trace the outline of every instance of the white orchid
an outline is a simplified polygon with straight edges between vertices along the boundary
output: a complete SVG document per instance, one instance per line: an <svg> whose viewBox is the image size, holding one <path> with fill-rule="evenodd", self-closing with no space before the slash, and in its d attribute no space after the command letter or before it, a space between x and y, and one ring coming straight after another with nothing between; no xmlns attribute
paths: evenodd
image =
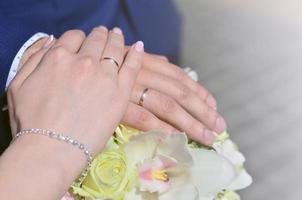
<svg viewBox="0 0 302 200"><path fill-rule="evenodd" d="M198 73L196 71L189 67L187 67L183 69L188 76L192 79L197 82L199 77L198 78Z"/></svg>
<svg viewBox="0 0 302 200"><path fill-rule="evenodd" d="M252 182L252 177L248 174L243 165L245 161L245 158L241 152L239 152L238 148L235 143L231 140L229 139L229 135L225 132L218 136L217 140L218 141L213 144L213 148L217 151L217 153L225 158L231 162L234 167L235 165L236 173L236 178L224 189L231 190L239 190L248 187Z"/></svg>
<svg viewBox="0 0 302 200"><path fill-rule="evenodd" d="M227 186L235 178L235 170L232 164L226 159L212 151L203 149L191 148L187 147L187 139L186 135L182 133L174 134L168 134L160 132L149 132L134 137L126 144L124 149L128 162L129 167L132 167L138 171L137 180L138 178L138 187L134 188L131 192L126 194L125 200L170 200L174 199L183 200L199 200L214 199L215 195Z"/></svg>
<svg viewBox="0 0 302 200"><path fill-rule="evenodd" d="M221 199L236 200L241 198L232 191L233 190L239 190L248 187L252 182L252 177L248 174L243 165L245 161L245 158L242 153L238 151L238 148L235 143L231 140L229 139L229 135L225 132L217 136L217 142L213 144L213 148L217 151L217 153L225 158L235 166L236 172L236 178L226 187L224 191L220 193L220 198L216 198L216 199ZM198 75L194 69L188 67L183 69L184 70L188 76L194 80L194 81L198 81ZM225 196L223 197L223 199L221 195Z"/></svg>
<svg viewBox="0 0 302 200"><path fill-rule="evenodd" d="M119 130L111 141L107 145L105 151L98 155L94 162L89 174L80 187L73 187L73 192L87 199L94 199L137 200L216 200L240 200L240 197L233 190L241 189L247 186L251 183L251 178L246 172L243 167L244 157L237 149L226 133L219 136L217 141L214 145L215 151L203 148L196 143L192 143L188 144L187 136L183 133L168 134L160 131L153 131L145 133L139 133L136 129L131 129L125 126L120 126Z"/></svg>
<svg viewBox="0 0 302 200"><path fill-rule="evenodd" d="M72 187L73 194L77 194L81 199L92 200L103 200L107 199L120 200L227 200L240 200L240 196L233 190L243 189L252 183L252 178L246 171L243 166L245 159L243 155L238 150L237 146L229 139L229 135L226 132L217 136L217 140L213 145L214 151L193 141L188 144L187 136L183 133L168 134L160 131L152 131L144 133L132 128L122 125L118 126L113 136L108 142L104 152L100 153L93 162L89 174L81 185L76 185ZM193 80L198 81L198 74L190 68L183 69ZM65 199L69 198L66 194Z"/></svg>

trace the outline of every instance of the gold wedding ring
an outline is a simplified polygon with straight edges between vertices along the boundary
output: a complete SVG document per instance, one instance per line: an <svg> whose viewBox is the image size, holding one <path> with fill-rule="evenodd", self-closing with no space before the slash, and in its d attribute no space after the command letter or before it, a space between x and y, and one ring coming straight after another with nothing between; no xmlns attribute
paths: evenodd
<svg viewBox="0 0 302 200"><path fill-rule="evenodd" d="M114 58L110 57L104 57L103 60L108 60L116 65L118 68L119 70L120 66L119 64Z"/></svg>
<svg viewBox="0 0 302 200"><path fill-rule="evenodd" d="M139 105L142 106L143 106L143 103L149 89L150 88L145 88L142 93L139 101Z"/></svg>

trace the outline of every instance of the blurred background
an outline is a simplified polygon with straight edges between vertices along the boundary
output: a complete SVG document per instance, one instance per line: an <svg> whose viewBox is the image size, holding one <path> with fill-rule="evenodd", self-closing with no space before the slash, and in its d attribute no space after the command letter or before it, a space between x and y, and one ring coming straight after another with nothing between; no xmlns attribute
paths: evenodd
<svg viewBox="0 0 302 200"><path fill-rule="evenodd" d="M246 167L255 180L252 186L240 192L242 199L253 200L263 199L286 200L302 199L302 137L301 133L302 125L302 25L301 0L255 0L251 1L243 0L177 0L178 7L183 16L184 31L183 38L183 49L181 63L184 67L191 67L198 71L201 83L212 92L218 101L218 108L228 122L228 129L234 139L240 146L241 150L247 158Z"/></svg>

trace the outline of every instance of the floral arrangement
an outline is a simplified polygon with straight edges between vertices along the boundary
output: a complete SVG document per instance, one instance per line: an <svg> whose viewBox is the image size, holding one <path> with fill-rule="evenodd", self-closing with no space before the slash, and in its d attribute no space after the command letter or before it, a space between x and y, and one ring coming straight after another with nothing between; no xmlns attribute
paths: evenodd
<svg viewBox="0 0 302 200"><path fill-rule="evenodd" d="M62 200L170 200L240 200L240 196L235 191L248 187L252 183L252 179L245 169L243 165L245 161L243 154L239 152L237 147L226 132L217 135L216 142L210 147L199 144L194 141L190 141L184 133L167 134L161 131L152 131L144 133L132 128L123 125L119 125L103 152L96 156L92 163L91 169L83 182L73 184ZM183 69L193 80L198 81L198 74L190 68Z"/></svg>
<svg viewBox="0 0 302 200"><path fill-rule="evenodd" d="M239 195L234 191L242 189L250 185L252 181L251 177L246 171L243 166L245 159L236 146L229 138L229 136L226 132L217 136L217 140L212 147L203 146L193 141L189 141L187 137L184 133L169 134L159 131L152 131L144 133L132 128L123 125L119 125L103 152L96 156L92 163L90 170L87 176L82 183L73 184L70 189L69 193L64 196L62 200L105 200L109 199L116 200L224 200L240 200Z"/></svg>

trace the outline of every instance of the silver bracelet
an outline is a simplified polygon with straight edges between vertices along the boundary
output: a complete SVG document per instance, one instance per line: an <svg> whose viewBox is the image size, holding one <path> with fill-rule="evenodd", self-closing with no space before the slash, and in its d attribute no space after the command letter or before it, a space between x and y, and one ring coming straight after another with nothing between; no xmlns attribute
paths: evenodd
<svg viewBox="0 0 302 200"><path fill-rule="evenodd" d="M83 181L86 177L88 173L91 166L92 160L93 162L93 156L85 145L81 143L76 140L64 135L60 133L56 133L56 132L43 129L40 129L37 128L33 129L29 129L23 130L17 133L12 142L13 142L18 138L23 135L28 134L37 134L47 136L50 138L65 142L70 144L84 152L85 155L87 159L87 166L86 168L77 180L78 182L82 183Z"/></svg>

